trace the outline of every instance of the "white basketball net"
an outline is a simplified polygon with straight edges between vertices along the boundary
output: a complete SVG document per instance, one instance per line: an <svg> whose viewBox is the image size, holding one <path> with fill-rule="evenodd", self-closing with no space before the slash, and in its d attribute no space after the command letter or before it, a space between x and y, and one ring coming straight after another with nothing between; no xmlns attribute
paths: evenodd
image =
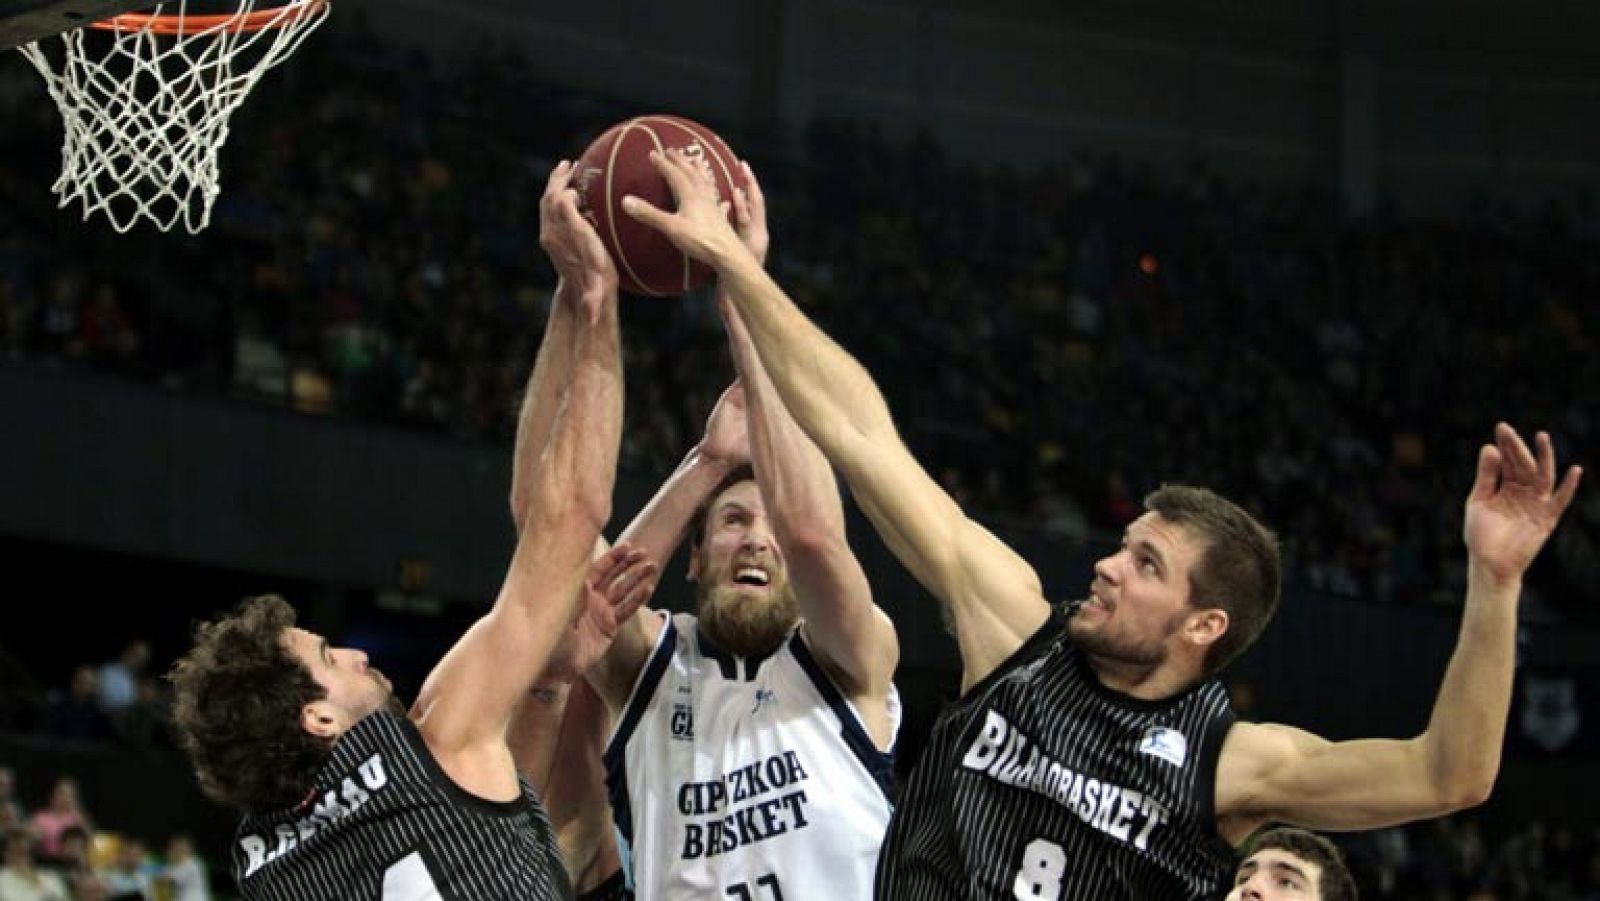
<svg viewBox="0 0 1600 901"><path fill-rule="evenodd" d="M264 0L256 12L257 0L241 0L237 13L206 17L188 10L189 0L155 6L149 13L162 19L113 28L85 27L21 47L21 51L42 75L64 119L63 170L52 187L62 208L81 200L85 220L100 210L118 232L126 232L142 218L166 231L181 221L191 234L206 228L219 187L218 154L228 138L230 118L265 72L291 54L326 17L330 7L325 0Z"/></svg>

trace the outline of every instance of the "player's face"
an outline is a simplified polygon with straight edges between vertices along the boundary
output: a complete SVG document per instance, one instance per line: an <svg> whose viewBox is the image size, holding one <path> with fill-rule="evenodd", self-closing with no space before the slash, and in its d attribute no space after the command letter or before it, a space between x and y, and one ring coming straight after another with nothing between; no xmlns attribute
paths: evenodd
<svg viewBox="0 0 1600 901"><path fill-rule="evenodd" d="M330 735L338 734L368 715L386 706L395 707L392 684L378 669L369 666L366 652L353 648L333 647L321 636L300 628L291 628L285 632L283 641L290 653L306 667L314 680L327 692L326 697L310 705L303 719L309 731L323 735L319 730L325 727Z"/></svg>
<svg viewBox="0 0 1600 901"><path fill-rule="evenodd" d="M728 487L711 503L703 528L701 544L689 574L697 583L698 613L702 625L714 642L730 651L745 656L770 652L796 622L797 611L781 550L775 540L759 489L755 481L743 481Z"/></svg>
<svg viewBox="0 0 1600 901"><path fill-rule="evenodd" d="M1192 567L1198 562L1202 548L1185 530L1149 512L1128 526L1119 551L1097 562L1089 596L1069 621L1068 629L1075 642L1089 653L1118 662L1156 667L1166 660L1176 634L1193 611L1189 603L1189 578Z"/></svg>
<svg viewBox="0 0 1600 901"><path fill-rule="evenodd" d="M1236 872L1235 885L1225 901L1321 901L1320 889L1321 869L1319 865L1305 861L1279 847L1259 851L1247 858Z"/></svg>

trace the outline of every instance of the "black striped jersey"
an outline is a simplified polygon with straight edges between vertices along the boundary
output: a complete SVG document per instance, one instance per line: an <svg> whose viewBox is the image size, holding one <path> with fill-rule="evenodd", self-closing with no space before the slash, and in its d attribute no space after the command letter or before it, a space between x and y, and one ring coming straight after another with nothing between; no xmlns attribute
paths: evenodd
<svg viewBox="0 0 1600 901"><path fill-rule="evenodd" d="M412 722L385 710L368 715L339 737L304 803L293 809L244 818L232 847L232 870L246 901L313 901L341 899L348 901L549 901L574 897L550 823L525 782L521 799L498 803L468 793L445 775Z"/></svg>
<svg viewBox="0 0 1600 901"><path fill-rule="evenodd" d="M1221 683L1208 680L1170 699L1149 703L1105 688L1067 634L1060 609L1015 654L940 715L892 819L876 875L876 898L900 901L980 901L1021 898L1045 901L1168 901L1222 898L1233 870L1233 853L1216 831L1213 807L1214 778L1221 745L1235 718Z"/></svg>

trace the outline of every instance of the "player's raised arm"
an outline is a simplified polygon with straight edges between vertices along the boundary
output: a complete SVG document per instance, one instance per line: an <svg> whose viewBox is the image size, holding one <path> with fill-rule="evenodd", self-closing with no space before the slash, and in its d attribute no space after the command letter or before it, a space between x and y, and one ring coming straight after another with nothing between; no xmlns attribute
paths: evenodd
<svg viewBox="0 0 1600 901"><path fill-rule="evenodd" d="M1523 575L1557 524L1578 486L1582 470L1572 466L1558 483L1554 450L1546 432L1536 435L1537 457L1510 426L1499 424L1493 442L1480 450L1475 483L1467 500L1464 533L1469 558L1468 587L1460 634L1425 732L1412 739L1332 742L1286 726L1241 724L1232 730L1223 750L1218 773L1218 815L1232 837L1239 837L1255 825L1272 819L1323 829L1369 829L1442 814L1480 803L1488 797L1497 776L1513 679L1517 611Z"/></svg>
<svg viewBox="0 0 1600 901"><path fill-rule="evenodd" d="M721 209L708 177L680 155L672 152L652 157L678 197L678 211L668 214L635 197L624 201L627 212L661 231L686 253L715 267L748 328L752 342L785 407L848 482L858 502L901 562L944 604L955 626L964 664L964 684L969 686L1003 662L1049 616L1038 578L1030 566L984 528L970 520L913 458L898 435L883 397L865 369L804 316L743 245Z"/></svg>
<svg viewBox="0 0 1600 901"><path fill-rule="evenodd" d="M693 515L727 477L748 462L749 451L742 389L736 383L724 392L710 414L701 441L689 451L679 465L624 530L617 543L634 548L648 560L663 564L673 555L684 538ZM664 624L660 615L644 611L625 620L604 655L585 674L614 717L623 706Z"/></svg>
<svg viewBox="0 0 1600 901"><path fill-rule="evenodd" d="M746 327L725 290L718 289L718 305L728 331L731 352L745 392L753 468L792 582L807 639L831 674L850 693L873 708L887 697L899 655L898 637L887 617L874 603L866 575L847 542L843 507L836 480L826 458L788 413L761 364ZM735 195L736 222L747 246L758 259L763 259L768 245L765 200L752 171L746 166L748 190ZM888 744L887 722L882 722L884 735L878 736L880 746Z"/></svg>
<svg viewBox="0 0 1600 901"><path fill-rule="evenodd" d="M576 345L577 303L561 294L579 291L581 285L563 278L557 284L557 295L552 300L544 332L537 351L533 370L529 378L519 412L513 457L512 489L510 493L511 516L519 534L522 530L524 512L528 504L532 473L549 440L552 422L560 405L562 392L570 377ZM564 162L553 170L547 181L546 196L558 185L564 185L571 177L570 165ZM558 223L545 221L560 214L552 204L541 204L541 227L546 230L559 227Z"/></svg>
<svg viewBox="0 0 1600 901"><path fill-rule="evenodd" d="M572 618L595 543L609 514L620 432L622 391L616 303L616 273L592 228L579 215L569 186L570 166L562 164L542 199L541 243L552 258L563 283L556 298L575 304L576 343L566 384L537 463L516 488L525 492L518 543L495 606L467 632L430 675L414 708L414 717L441 765L466 789L495 798L514 798L518 792L505 740L509 721L524 694L545 669Z"/></svg>

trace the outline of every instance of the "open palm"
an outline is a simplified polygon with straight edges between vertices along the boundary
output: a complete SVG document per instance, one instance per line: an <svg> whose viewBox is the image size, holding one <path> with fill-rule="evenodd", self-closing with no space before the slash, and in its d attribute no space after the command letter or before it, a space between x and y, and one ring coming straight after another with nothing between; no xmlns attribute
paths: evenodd
<svg viewBox="0 0 1600 901"><path fill-rule="evenodd" d="M1513 428L1502 423L1496 427L1494 444L1485 445L1480 451L1476 480L1466 506L1464 537L1471 557L1499 580L1512 580L1521 577L1552 532L1575 494L1583 471L1577 466L1570 467L1558 485L1555 455L1549 435L1543 431L1536 434L1537 457Z"/></svg>
<svg viewBox="0 0 1600 901"><path fill-rule="evenodd" d="M547 679L569 683L575 681L603 656L620 628L654 592L659 576L658 565L647 557L644 551L622 543L594 559L583 585L584 598L577 613L547 667Z"/></svg>

